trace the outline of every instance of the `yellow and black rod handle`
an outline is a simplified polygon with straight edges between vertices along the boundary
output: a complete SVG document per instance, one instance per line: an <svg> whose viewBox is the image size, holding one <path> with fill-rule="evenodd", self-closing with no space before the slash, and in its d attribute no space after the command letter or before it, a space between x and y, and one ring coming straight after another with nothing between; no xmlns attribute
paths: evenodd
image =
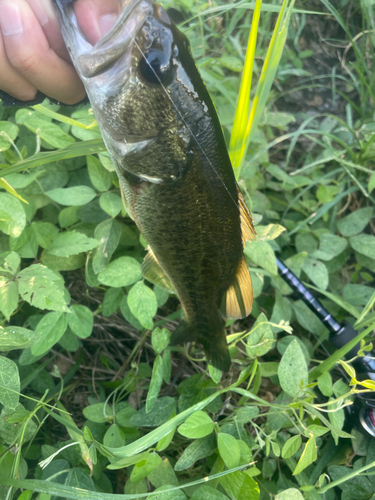
<svg viewBox="0 0 375 500"><path fill-rule="evenodd" d="M341 324L333 317L311 293L298 278L280 259L276 258L277 265L280 275L292 289L295 293L321 321L326 326L330 333L329 342L337 349L341 348L357 336L357 332L350 323ZM358 395L357 400L353 405L347 407L349 420L360 430L363 430L375 438L375 393L368 393L364 395ZM370 379L375 381L375 352L373 351L363 357L358 357L353 361L353 365L356 370L358 380ZM346 354L349 359L357 356L360 345L359 343Z"/></svg>

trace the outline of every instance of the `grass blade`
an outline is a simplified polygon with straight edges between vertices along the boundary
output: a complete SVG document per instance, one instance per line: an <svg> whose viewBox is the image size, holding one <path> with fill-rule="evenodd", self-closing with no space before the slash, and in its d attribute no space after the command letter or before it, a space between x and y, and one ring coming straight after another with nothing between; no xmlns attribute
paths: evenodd
<svg viewBox="0 0 375 500"><path fill-rule="evenodd" d="M55 496L77 500L134 500L141 498L151 497L154 495L160 495L160 492L154 492L130 494L113 494L86 490L44 480L25 480L0 478L0 485L15 487ZM252 464L242 465L232 469L209 476L175 487L163 491L163 494L198 485L199 484L205 484L210 481L214 480L237 471L242 470Z"/></svg>
<svg viewBox="0 0 375 500"><path fill-rule="evenodd" d="M102 139L92 139L94 140L83 141L69 145L68 147L62 149L46 152L39 153L19 162L12 166L4 165L0 165L0 167L6 167L1 170L2 177L26 170L30 168L61 160L94 154L102 153L107 151Z"/></svg>

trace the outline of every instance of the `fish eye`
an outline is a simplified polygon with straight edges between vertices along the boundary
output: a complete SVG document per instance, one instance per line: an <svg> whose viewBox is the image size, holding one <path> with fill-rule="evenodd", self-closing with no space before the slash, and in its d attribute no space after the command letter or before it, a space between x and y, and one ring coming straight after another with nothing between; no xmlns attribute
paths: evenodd
<svg viewBox="0 0 375 500"><path fill-rule="evenodd" d="M151 49L145 53L139 63L139 71L142 77L147 83L156 84L165 83L170 73L170 62L166 55L163 51L156 49Z"/></svg>

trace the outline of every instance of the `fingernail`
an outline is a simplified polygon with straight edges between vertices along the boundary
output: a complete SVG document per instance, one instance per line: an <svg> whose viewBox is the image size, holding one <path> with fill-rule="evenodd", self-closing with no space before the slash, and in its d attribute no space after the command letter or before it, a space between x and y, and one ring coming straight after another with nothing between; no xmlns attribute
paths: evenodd
<svg viewBox="0 0 375 500"><path fill-rule="evenodd" d="M0 20L1 30L4 36L14 35L23 33L23 27L22 18L18 6L7 1L0 1Z"/></svg>
<svg viewBox="0 0 375 500"><path fill-rule="evenodd" d="M116 24L118 18L118 14L104 14L99 20L99 26L103 36L110 31L112 27Z"/></svg>
<svg viewBox="0 0 375 500"><path fill-rule="evenodd" d="M43 26L49 22L48 9L48 3L43 0L35 0L30 3L32 7L34 13L39 22L40 25Z"/></svg>

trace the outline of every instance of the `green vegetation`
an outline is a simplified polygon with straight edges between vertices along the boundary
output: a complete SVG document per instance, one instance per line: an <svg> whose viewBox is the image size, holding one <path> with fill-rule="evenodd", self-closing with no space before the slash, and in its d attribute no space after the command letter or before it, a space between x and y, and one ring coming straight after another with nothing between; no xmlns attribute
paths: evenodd
<svg viewBox="0 0 375 500"><path fill-rule="evenodd" d="M233 362L227 375L206 364L199 346L169 347L170 334L180 317L177 298L143 280L140 268L146 243L124 211L116 177L89 105L72 108L46 104L24 109L0 108L0 405L0 499L48 500L52 497L103 500L150 498L181 500L286 500L367 500L374 498L375 444L345 422L345 407L355 402L355 394L375 391L374 381L358 381L350 360L343 360L351 345L331 355L323 347L329 333L302 301L294 299L292 291L277 274L275 251L340 322L349 321L362 335L360 357L372 349L370 334L375 326L374 130L374 8L372 2L330 4L325 0L313 2L314 15L297 2L291 17L283 54L279 40L270 60L266 55L280 6L278 2L262 6L254 56L251 98L261 95L263 61L281 59L274 76L263 75L276 80L270 93L259 98L248 145L241 125L248 122L248 108L232 129L255 3L199 2L192 0L168 0L165 4L188 14L182 26L192 43L194 56L218 109L241 186L254 217L259 241L247 245L246 255L252 274L255 301L251 317L239 322L228 321L228 341ZM242 137L248 150L239 163L236 159L236 149Z"/></svg>

